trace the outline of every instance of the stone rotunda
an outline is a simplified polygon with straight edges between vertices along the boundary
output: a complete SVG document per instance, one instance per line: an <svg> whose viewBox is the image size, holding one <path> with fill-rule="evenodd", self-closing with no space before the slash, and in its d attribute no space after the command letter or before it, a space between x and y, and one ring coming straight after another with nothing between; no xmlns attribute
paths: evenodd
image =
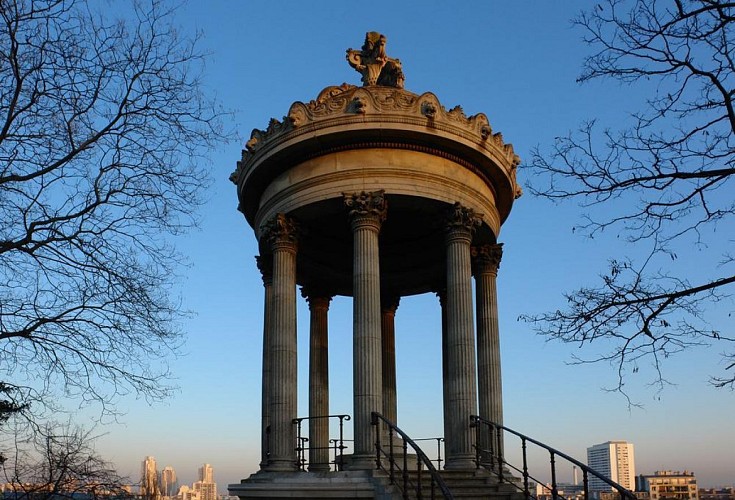
<svg viewBox="0 0 735 500"><path fill-rule="evenodd" d="M329 86L309 103L295 102L282 120L271 119L266 130L254 130L231 179L236 185L240 209L253 229L259 245L258 266L262 274L265 291L263 350L261 471L237 485L230 485L230 493L241 497L276 496L274 485L298 478L329 477L329 437L328 339L327 329L329 302L336 295L353 297L353 404L351 420L354 438L345 467L348 472L375 470L376 426L371 425L371 412L378 412L396 424L395 337L393 322L401 296L434 293L442 313L442 381L446 470L475 470L474 430L470 426L470 415L477 415L502 424L502 403L496 287L495 283L502 252L497 236L521 190L516 181L517 154L491 127L484 113L467 117L460 106L447 110L432 93L416 94L404 89L401 62L385 55L385 36L370 32L361 50L347 50L347 60L362 76L362 85ZM299 472L295 419L308 415L297 414L297 286L310 308L308 456L308 472ZM297 487L290 496L299 496Z"/></svg>

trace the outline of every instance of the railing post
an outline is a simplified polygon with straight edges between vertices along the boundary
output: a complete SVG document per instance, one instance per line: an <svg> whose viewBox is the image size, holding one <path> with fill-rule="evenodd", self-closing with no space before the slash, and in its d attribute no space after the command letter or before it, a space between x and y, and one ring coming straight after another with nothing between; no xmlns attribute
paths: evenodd
<svg viewBox="0 0 735 500"><path fill-rule="evenodd" d="M491 423L487 424L488 428L488 432L489 436L488 442L490 447L487 451L489 458L489 465L491 470L495 469L496 460L495 447L495 434L497 431L495 425Z"/></svg>
<svg viewBox="0 0 735 500"><path fill-rule="evenodd" d="M376 444L375 442L376 450L376 470L380 470L380 462L381 464L380 455L381 451L380 434L381 434L378 429L379 425L379 420L376 412L371 412L371 425L376 426L376 433L375 431L376 439Z"/></svg>
<svg viewBox="0 0 735 500"><path fill-rule="evenodd" d="M338 470L342 471L344 467L344 448L343 430L344 420L350 420L350 415L339 415L339 443L340 457Z"/></svg>
<svg viewBox="0 0 735 500"><path fill-rule="evenodd" d="M296 455L296 464L297 468L302 468L303 466L302 448L303 444L301 433L301 424L302 418L294 418L292 421L292 425L296 425L297 430L296 433L296 449L295 447Z"/></svg>
<svg viewBox="0 0 735 500"><path fill-rule="evenodd" d="M442 457L441 454L441 443L444 439L440 437L441 438L436 438L437 440L437 469L441 470Z"/></svg>
<svg viewBox="0 0 735 500"><path fill-rule="evenodd" d="M338 445L338 439L330 439L329 441L334 457L334 461L330 463L334 463L335 467L335 471L341 470L339 468Z"/></svg>
<svg viewBox="0 0 735 500"><path fill-rule="evenodd" d="M525 436L521 437L522 449L522 457L523 463L522 467L523 469L524 491L524 495L527 500L530 500L529 481L528 467L527 454L527 445Z"/></svg>
<svg viewBox="0 0 735 500"><path fill-rule="evenodd" d="M392 484L395 480L395 461L393 453L393 443L394 445L393 436L393 428L390 426L388 426L389 436L389 440L390 454L389 458L390 478Z"/></svg>
<svg viewBox="0 0 735 500"><path fill-rule="evenodd" d="M584 496L584 500L589 500L589 484L588 473L586 469L583 469L583 484Z"/></svg>
<svg viewBox="0 0 735 500"><path fill-rule="evenodd" d="M408 493L408 478L407 455L407 443L405 438L402 443L403 455L403 468L402 472L403 478L403 484L404 498L407 499L409 498Z"/></svg>
<svg viewBox="0 0 735 500"><path fill-rule="evenodd" d="M558 500L558 494L556 478L555 459L554 451L550 451L550 464L551 468L552 490L552 500Z"/></svg>
<svg viewBox="0 0 735 500"><path fill-rule="evenodd" d="M476 468L479 469L481 465L481 452L482 454L481 445L481 429L482 423L478 419L471 415L471 425L475 427L475 456Z"/></svg>
<svg viewBox="0 0 735 500"><path fill-rule="evenodd" d="M306 443L309 442L309 438L305 437L299 437L298 440L299 443L298 448L298 463L299 461L298 467L302 470L306 471L306 463L307 461L305 457L306 455Z"/></svg>
<svg viewBox="0 0 735 500"><path fill-rule="evenodd" d="M504 459L502 447L502 437L503 429L499 426L495 426L497 439L496 444L496 450L497 459L496 459L498 471L499 479L500 483L504 482ZM491 436L491 442L492 440L492 434Z"/></svg>
<svg viewBox="0 0 735 500"><path fill-rule="evenodd" d="M421 460L417 460L417 495L418 499L422 499L422 464Z"/></svg>

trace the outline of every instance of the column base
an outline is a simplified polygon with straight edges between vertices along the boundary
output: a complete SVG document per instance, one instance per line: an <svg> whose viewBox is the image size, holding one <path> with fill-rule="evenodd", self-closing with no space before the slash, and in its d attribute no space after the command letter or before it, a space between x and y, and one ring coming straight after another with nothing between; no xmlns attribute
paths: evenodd
<svg viewBox="0 0 735 500"><path fill-rule="evenodd" d="M267 472L294 472L299 470L294 460L280 459L271 459L265 466L260 469Z"/></svg>
<svg viewBox="0 0 735 500"><path fill-rule="evenodd" d="M327 463L317 463L319 464L309 465L308 467L308 471L311 472L330 472L331 468L329 464Z"/></svg>
<svg viewBox="0 0 735 500"><path fill-rule="evenodd" d="M344 456L347 463L346 470L371 470L376 468L376 456L372 454L368 455L359 455L355 454L350 456Z"/></svg>
<svg viewBox="0 0 735 500"><path fill-rule="evenodd" d="M446 470L474 470L478 467L475 462L475 455L468 455L466 456L456 456L449 458L447 458L443 468Z"/></svg>

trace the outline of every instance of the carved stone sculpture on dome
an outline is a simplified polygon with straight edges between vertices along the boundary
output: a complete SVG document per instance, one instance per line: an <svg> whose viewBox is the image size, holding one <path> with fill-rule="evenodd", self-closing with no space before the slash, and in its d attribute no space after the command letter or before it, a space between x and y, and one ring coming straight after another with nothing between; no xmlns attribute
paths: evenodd
<svg viewBox="0 0 735 500"><path fill-rule="evenodd" d="M362 81L364 86L372 86L376 85L393 87L401 89L404 87L404 76L400 60L388 57L385 51L386 37L378 32L367 32L362 50L348 49L346 57L350 65L362 74Z"/></svg>

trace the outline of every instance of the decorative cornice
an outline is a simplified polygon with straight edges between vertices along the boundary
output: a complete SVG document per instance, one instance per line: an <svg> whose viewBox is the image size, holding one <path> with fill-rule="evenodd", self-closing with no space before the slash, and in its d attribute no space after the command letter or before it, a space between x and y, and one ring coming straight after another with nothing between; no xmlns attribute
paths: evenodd
<svg viewBox="0 0 735 500"><path fill-rule="evenodd" d="M520 160L510 144L505 144L501 133L494 133L485 113L467 116L459 105L447 110L434 94L429 92L419 95L398 88L382 86L358 87L346 83L339 86L331 86L322 90L316 99L307 103L297 102L292 104L286 116L281 120L271 119L266 130L253 130L235 170L229 178L233 183L238 184L249 163L265 148L302 133L308 133L323 122L347 124L354 120L372 120L387 123L430 126L434 130L455 135L475 143L480 147L500 155L504 160L506 173L512 181L515 197L520 196L521 190L516 181L516 170Z"/></svg>

